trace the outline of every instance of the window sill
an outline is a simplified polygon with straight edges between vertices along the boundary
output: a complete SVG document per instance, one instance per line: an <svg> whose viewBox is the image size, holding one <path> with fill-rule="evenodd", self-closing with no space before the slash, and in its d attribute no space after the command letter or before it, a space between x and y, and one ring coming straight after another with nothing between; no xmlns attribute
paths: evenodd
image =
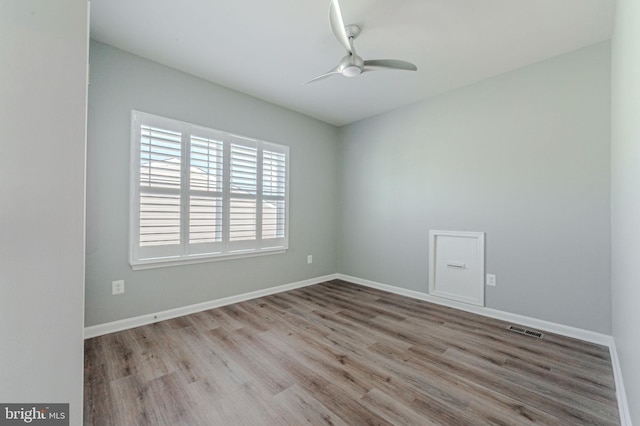
<svg viewBox="0 0 640 426"><path fill-rule="evenodd" d="M253 250L249 251L230 253L211 255L196 255L184 257L172 257L148 259L130 261L131 270L142 270L186 265L219 261L264 256L268 255L283 254L287 252L287 248L275 248L271 249L258 251Z"/></svg>

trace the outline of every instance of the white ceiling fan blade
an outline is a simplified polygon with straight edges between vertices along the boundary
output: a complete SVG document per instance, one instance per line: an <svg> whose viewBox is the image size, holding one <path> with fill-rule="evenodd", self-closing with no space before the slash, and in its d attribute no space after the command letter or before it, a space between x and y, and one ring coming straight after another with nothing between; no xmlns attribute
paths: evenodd
<svg viewBox="0 0 640 426"><path fill-rule="evenodd" d="M392 69L393 70L400 70L417 71L417 66L409 62L400 60L384 59L378 60L364 60L364 67L363 71L371 71Z"/></svg>
<svg viewBox="0 0 640 426"><path fill-rule="evenodd" d="M334 74L341 74L341 72L337 69L340 67L336 67L331 70L308 81L304 84L307 84L326 78Z"/></svg>
<svg viewBox="0 0 640 426"><path fill-rule="evenodd" d="M338 0L331 0L329 11L329 15L330 25L333 33L343 47L351 54L352 52L352 48L345 27L339 2Z"/></svg>

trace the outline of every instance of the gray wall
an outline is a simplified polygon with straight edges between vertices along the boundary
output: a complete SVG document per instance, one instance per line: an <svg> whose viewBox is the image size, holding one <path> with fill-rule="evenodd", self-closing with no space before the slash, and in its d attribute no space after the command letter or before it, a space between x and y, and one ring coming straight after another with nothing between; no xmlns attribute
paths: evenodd
<svg viewBox="0 0 640 426"><path fill-rule="evenodd" d="M428 230L486 231L486 271L497 275L497 287L487 287L486 306L496 309L604 333L610 333L610 86L610 47L607 42L539 63L385 114L341 128L341 219L339 271L346 274L425 293L428 288Z"/></svg>
<svg viewBox="0 0 640 426"><path fill-rule="evenodd" d="M611 332L610 287L610 119L610 46L606 42L537 64L339 129L99 43L92 41L89 104L86 305L86 326L94 325L339 272L408 289L426 292L428 283L428 229L486 231L487 272L498 274L498 286L486 289L488 307L605 333ZM128 180L131 108L290 145L292 161L290 252L282 255L133 272L128 265ZM125 295L110 295L110 283L118 278L126 281ZM306 265L306 254L314 254L314 264Z"/></svg>
<svg viewBox="0 0 640 426"><path fill-rule="evenodd" d="M640 259L640 120L638 116L640 109L640 51L637 44L640 39L640 3L633 0L619 0L617 4L616 22L612 43L612 264L613 333L619 356L631 414L635 424L640 424L640 343L639 325L640 321L640 271L638 267Z"/></svg>
<svg viewBox="0 0 640 426"><path fill-rule="evenodd" d="M0 4L0 131L2 138L0 145L0 279L0 401L4 403L70 403L71 425L82 424L83 331L85 132L86 120L87 0L3 0Z"/></svg>
<svg viewBox="0 0 640 426"><path fill-rule="evenodd" d="M337 131L335 127L130 54L107 45L92 41L90 52L89 120L87 186L86 326L93 325L188 305L335 273L337 269L335 231L337 224L336 192L338 185L336 179ZM290 228L289 251L285 254L132 272L128 262L130 116L132 109L143 111L290 146L291 169L290 182ZM125 279L125 294L111 296L111 281ZM306 265L307 254L313 254L313 264Z"/></svg>

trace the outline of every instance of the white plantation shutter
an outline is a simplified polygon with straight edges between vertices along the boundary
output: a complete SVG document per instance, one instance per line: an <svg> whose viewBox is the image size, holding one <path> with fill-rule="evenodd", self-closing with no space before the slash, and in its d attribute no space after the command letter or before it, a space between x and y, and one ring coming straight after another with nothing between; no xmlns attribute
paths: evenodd
<svg viewBox="0 0 640 426"><path fill-rule="evenodd" d="M216 138L209 138L191 135L190 144L189 207L189 253L213 253L222 251L223 231L223 144L221 135Z"/></svg>
<svg viewBox="0 0 640 426"><path fill-rule="evenodd" d="M160 127L148 125L140 125L139 183L139 229L138 238L140 257L160 257L176 255L180 253L180 230L181 212L180 205L181 177L181 133Z"/></svg>
<svg viewBox="0 0 640 426"><path fill-rule="evenodd" d="M257 238L258 217L257 212L258 164L258 150L253 142L235 138L230 147L230 186L229 191L230 195L229 214L229 245L231 250L240 250L253 247Z"/></svg>
<svg viewBox="0 0 640 426"><path fill-rule="evenodd" d="M271 240L269 244L285 244L284 240L286 232L286 219L287 213L286 209L287 179L286 169L287 151L285 148L265 143L263 151L262 180L262 240Z"/></svg>
<svg viewBox="0 0 640 426"><path fill-rule="evenodd" d="M172 262L178 264L185 261L282 251L288 247L288 147L201 127L144 113L133 111L132 137L131 263L133 267L151 267L161 262Z"/></svg>

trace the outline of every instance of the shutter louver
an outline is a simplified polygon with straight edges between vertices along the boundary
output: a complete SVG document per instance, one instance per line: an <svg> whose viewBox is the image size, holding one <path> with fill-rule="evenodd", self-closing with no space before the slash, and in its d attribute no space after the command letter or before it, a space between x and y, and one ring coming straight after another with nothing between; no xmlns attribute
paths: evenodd
<svg viewBox="0 0 640 426"><path fill-rule="evenodd" d="M243 145L231 144L231 185L230 192L234 194L255 194L257 186L257 149L252 147L242 146Z"/></svg>
<svg viewBox="0 0 640 426"><path fill-rule="evenodd" d="M263 195L268 196L273 196L284 197L286 190L286 157L284 153L272 152L265 149L263 155Z"/></svg>
<svg viewBox="0 0 640 426"><path fill-rule="evenodd" d="M140 202L140 246L176 245L180 243L180 195L165 195L146 193L141 191Z"/></svg>
<svg viewBox="0 0 640 426"><path fill-rule="evenodd" d="M283 238L285 234L285 204L284 200L264 200L262 206L262 218L263 222L262 229L262 239L270 239Z"/></svg>

